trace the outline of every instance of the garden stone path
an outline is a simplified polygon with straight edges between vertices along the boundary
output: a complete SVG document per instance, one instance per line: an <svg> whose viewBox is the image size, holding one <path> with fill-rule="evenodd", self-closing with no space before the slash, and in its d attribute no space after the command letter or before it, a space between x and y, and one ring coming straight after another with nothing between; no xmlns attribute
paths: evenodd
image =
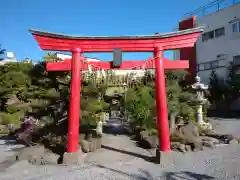
<svg viewBox="0 0 240 180"><path fill-rule="evenodd" d="M104 134L102 140L102 148L93 153L89 153L86 158L84 162L97 162L103 164L118 162L126 162L134 159L135 158L141 158L146 160L150 160L152 156L155 156L155 151L153 150L146 150L141 148L137 146L136 145L135 141L131 140L130 137L123 135L112 135Z"/></svg>

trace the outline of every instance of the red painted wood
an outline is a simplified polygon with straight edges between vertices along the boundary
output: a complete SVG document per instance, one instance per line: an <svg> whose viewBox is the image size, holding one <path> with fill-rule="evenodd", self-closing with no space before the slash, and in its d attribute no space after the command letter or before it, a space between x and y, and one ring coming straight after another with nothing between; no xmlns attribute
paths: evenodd
<svg viewBox="0 0 240 180"><path fill-rule="evenodd" d="M136 67L140 68L141 69L151 69L155 68L155 64L154 61L137 60L135 61L124 61L119 68L113 68L115 69L130 70ZM164 69L168 70L173 69L187 69L189 68L189 64L187 60L169 60L165 59L164 61L163 59L163 65ZM48 62L46 68L47 71L70 71L71 69L71 60L66 60L62 62ZM113 69L112 62L87 62L87 64L83 63L82 66L81 70L88 70L88 65L90 65L93 67L106 70L111 69Z"/></svg>
<svg viewBox="0 0 240 180"><path fill-rule="evenodd" d="M120 46L126 46L130 44L135 45L135 47L143 46L146 47L154 47L154 43L163 43L161 44L177 41L190 39L194 38L198 38L200 34L200 32L193 32L195 33L191 33L183 35L174 36L166 38L158 37L160 38L150 39L102 39L62 39L54 37L50 37L37 35L34 35L34 38L41 44L53 44L57 43L60 44L64 44L64 43L72 46L76 45L85 46L85 45L90 46L99 45L103 47L109 46L116 46L116 44Z"/></svg>
<svg viewBox="0 0 240 180"><path fill-rule="evenodd" d="M162 46L164 50L175 49L185 47L193 47L194 43L199 36L201 32L195 32L197 33L188 34L174 37L154 39L131 40L127 39L115 40L85 40L77 39L79 40L69 39L61 39L43 36L35 35L34 36L43 50L51 50L66 51L70 51L74 48L78 47L82 49L83 52L112 52L116 48L121 48L125 52L153 52L156 45L157 44Z"/></svg>
<svg viewBox="0 0 240 180"><path fill-rule="evenodd" d="M51 50L58 49L58 51L69 51L67 52L71 51L72 48L69 45L69 47L57 45L55 46L46 45L42 45L41 47L40 45L41 49L46 50ZM131 48L127 47L129 48L122 48L121 50L124 52L152 52L154 48L144 48L140 47L136 48L132 47ZM114 49L112 48L100 48L96 49L83 49L85 53L89 53L89 52L93 53L104 52L113 52Z"/></svg>
<svg viewBox="0 0 240 180"><path fill-rule="evenodd" d="M71 153L72 152L78 152L79 140L79 135L80 107L80 101L81 81L81 65L82 61L80 59L81 53L79 49L76 49L73 53L73 59L72 61L73 65L71 71L72 71L71 75L72 75L70 91L70 101L69 110L68 129L68 137L67 152Z"/></svg>
<svg viewBox="0 0 240 180"><path fill-rule="evenodd" d="M157 125L159 137L159 143L160 151L168 152L171 151L170 144L169 128L168 121L168 111L167 106L166 89L165 74L164 69L163 50L159 48L156 48L154 53L155 61L155 69L156 67L155 74L155 81L156 95L156 99L157 117Z"/></svg>

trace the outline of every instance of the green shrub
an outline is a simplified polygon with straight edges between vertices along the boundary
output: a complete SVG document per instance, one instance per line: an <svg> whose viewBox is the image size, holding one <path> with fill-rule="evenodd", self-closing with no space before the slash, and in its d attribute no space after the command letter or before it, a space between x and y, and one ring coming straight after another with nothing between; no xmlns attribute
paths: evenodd
<svg viewBox="0 0 240 180"><path fill-rule="evenodd" d="M21 118L25 117L24 116L24 112L19 112L12 114L10 114L2 112L1 114L0 112L0 116L1 124L4 125L12 124L19 125L20 123Z"/></svg>
<svg viewBox="0 0 240 180"><path fill-rule="evenodd" d="M3 130L1 131L0 129L0 135L8 135L9 133L9 131L7 130Z"/></svg>

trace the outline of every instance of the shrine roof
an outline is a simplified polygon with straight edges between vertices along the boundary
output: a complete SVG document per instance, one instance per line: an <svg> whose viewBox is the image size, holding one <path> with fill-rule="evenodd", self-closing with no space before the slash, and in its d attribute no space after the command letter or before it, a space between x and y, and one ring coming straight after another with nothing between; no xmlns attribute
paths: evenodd
<svg viewBox="0 0 240 180"><path fill-rule="evenodd" d="M175 31L167 33L162 33L151 35L144 35L126 36L77 36L67 35L59 33L55 33L43 31L31 29L29 29L29 32L34 35L49 37L57 38L62 39L78 39L87 40L96 39L103 40L110 39L108 40L123 39L153 39L166 38L175 36L179 36L192 33L203 32L203 27L196 27L198 28L194 28L180 31Z"/></svg>

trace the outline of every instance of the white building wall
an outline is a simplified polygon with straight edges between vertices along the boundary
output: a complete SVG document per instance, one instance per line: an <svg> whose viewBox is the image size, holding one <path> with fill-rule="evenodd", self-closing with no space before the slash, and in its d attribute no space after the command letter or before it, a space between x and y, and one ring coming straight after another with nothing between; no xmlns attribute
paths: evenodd
<svg viewBox="0 0 240 180"><path fill-rule="evenodd" d="M230 61L233 61L233 56L240 55L240 4L236 4L214 13L207 16L200 17L199 20L197 17L197 26L205 26L204 33L224 27L225 29L225 35L207 40L203 42L202 37L198 40L196 44L197 50L197 62L199 70L198 73L204 83L208 83L210 74L213 68L209 68L209 70L206 70L211 62L215 60L219 60L216 67L216 71L221 77L225 78L227 75L227 67ZM238 23L237 28L237 32L233 32L232 23ZM220 57L216 57L221 54L223 55ZM201 63L206 63L204 64Z"/></svg>

